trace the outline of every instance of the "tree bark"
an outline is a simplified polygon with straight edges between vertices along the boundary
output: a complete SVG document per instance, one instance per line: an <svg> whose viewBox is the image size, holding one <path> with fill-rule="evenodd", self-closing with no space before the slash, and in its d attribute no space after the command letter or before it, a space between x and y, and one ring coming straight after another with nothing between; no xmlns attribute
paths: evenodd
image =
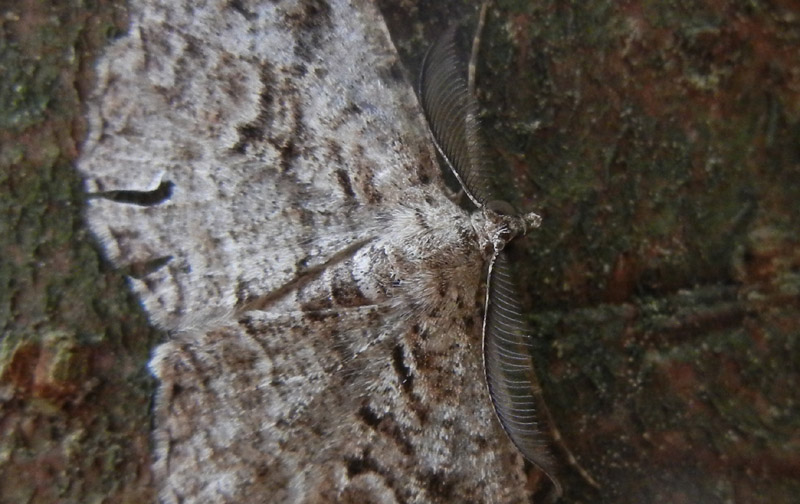
<svg viewBox="0 0 800 504"><path fill-rule="evenodd" d="M800 405L797 390L800 373L800 257L797 228L800 209L800 13L786 4L726 2L690 6L672 3L552 3L497 1L490 11L479 59L478 90L488 137L512 184L524 195L517 206L542 213L546 224L516 250L523 265L519 271L538 341L534 354L548 405L566 444L602 486L596 491L565 465L562 470L567 502L792 502L800 489ZM72 168L86 130L81 108L92 89L94 60L108 41L127 28L122 2L63 2L3 4L0 64L5 82L0 93L0 197L1 312L0 381L1 419L0 502L145 502L153 499L149 437L152 382L146 367L151 348L161 339L126 288L123 272L110 269L82 222L82 183ZM459 2L384 2L382 7L412 79L425 49L446 24L475 16Z"/></svg>
<svg viewBox="0 0 800 504"><path fill-rule="evenodd" d="M77 157L86 128L81 109L93 86L93 63L105 44L126 27L126 15L121 3L61 2L2 2L0 65L4 83L0 88L0 186L2 213L0 220L0 319L2 326L0 358L0 502L121 502L140 503L154 500L150 471L150 406L153 382L145 366L151 349L160 336L149 325L135 298L129 293L123 275L106 264L82 220L83 184L71 165Z"/></svg>
<svg viewBox="0 0 800 504"><path fill-rule="evenodd" d="M496 0L489 11L478 64L478 98L484 109L484 125L496 156L511 174L506 182L522 192L521 208L542 213L545 222L518 252L524 264L519 271L538 340L534 354L547 403L565 443L602 486L596 491L566 466L562 467L567 502L792 502L800 489L800 415L797 386L800 381L800 257L797 226L800 203L800 10L787 4L717 2L712 4L603 2L529 2ZM456 2L383 2L395 41L411 69L417 66L426 46L450 23L464 20L471 31L477 12Z"/></svg>

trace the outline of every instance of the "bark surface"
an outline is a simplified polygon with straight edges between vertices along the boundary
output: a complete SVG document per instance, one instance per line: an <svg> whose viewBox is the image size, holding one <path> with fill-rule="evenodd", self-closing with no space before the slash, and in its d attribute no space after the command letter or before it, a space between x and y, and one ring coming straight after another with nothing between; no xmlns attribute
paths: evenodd
<svg viewBox="0 0 800 504"><path fill-rule="evenodd" d="M784 2L557 3L498 0L490 11L479 59L478 83L485 124L499 163L511 168L507 180L528 196L517 206L544 214L544 226L528 238L519 272L538 337L534 357L549 407L566 443L603 486L598 492L560 461L567 502L791 502L800 490L800 403L797 390L800 373L800 257L797 228L800 196L800 7ZM125 8L120 2L0 3L0 66L5 81L0 91L0 264L0 344L0 502L146 502L152 500L150 440L152 381L145 368L152 347L163 337L150 327L125 285L125 272L109 269L82 223L83 187L72 167L86 130L81 106L93 83L93 62L107 42L126 29ZM459 2L382 2L382 7L413 80L424 50L450 22L474 19L474 9Z"/></svg>
<svg viewBox="0 0 800 504"><path fill-rule="evenodd" d="M565 3L498 0L490 8L478 61L478 95L486 131L500 165L511 173L504 183L516 185L527 198L516 203L523 209L543 214L543 226L527 238L521 278L538 343L533 355L548 404L567 446L603 487L596 492L561 461L566 502L791 502L800 488L800 421L797 386L800 381L800 257L797 228L800 204L800 10L794 3L738 2L624 2ZM416 67L426 45L449 24L463 20L471 31L477 11L458 2L383 2L395 41L411 69Z"/></svg>

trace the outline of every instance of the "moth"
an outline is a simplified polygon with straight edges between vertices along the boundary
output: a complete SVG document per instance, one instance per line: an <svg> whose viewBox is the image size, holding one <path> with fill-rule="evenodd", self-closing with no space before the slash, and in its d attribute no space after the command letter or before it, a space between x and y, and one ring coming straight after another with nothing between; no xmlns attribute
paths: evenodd
<svg viewBox="0 0 800 504"><path fill-rule="evenodd" d="M423 65L418 100L404 76L384 22L372 2L365 0L185 1L145 0L132 3L130 32L113 43L97 65L98 86L89 104L90 131L78 164L90 196L85 216L111 262L125 269L152 322L168 330L169 338L155 350L150 366L159 383L154 412L154 472L161 502L528 502L533 492L527 458L552 478L555 468L537 423L535 377L527 347L529 341L505 244L540 224L537 214L518 214L490 191L474 102L459 72L450 32L430 50ZM469 213L450 199L436 161L434 144L477 209Z"/></svg>
<svg viewBox="0 0 800 504"><path fill-rule="evenodd" d="M545 444L537 416L536 379L530 356L530 330L525 324L508 255L504 250L507 243L541 225L541 217L534 213L518 214L512 205L494 193L489 178L487 150L480 132L477 101L470 93L456 54L454 37L456 27L450 27L425 56L419 80L419 96L433 135L435 146L472 203L478 210L472 217L484 255L488 260L486 297L482 334L485 374L490 396L499 420L511 440L524 456L548 474L560 492L559 484L554 477L554 464Z"/></svg>

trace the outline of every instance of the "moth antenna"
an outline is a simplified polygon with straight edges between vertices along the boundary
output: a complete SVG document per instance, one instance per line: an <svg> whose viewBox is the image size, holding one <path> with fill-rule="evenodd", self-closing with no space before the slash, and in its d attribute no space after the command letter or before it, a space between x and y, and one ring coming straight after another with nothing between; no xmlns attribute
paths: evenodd
<svg viewBox="0 0 800 504"><path fill-rule="evenodd" d="M542 422L537 410L541 394L528 347L532 344L530 333L524 321L509 260L505 252L500 251L491 261L488 271L485 314L483 328L483 350L485 374L490 396L498 418L508 436L524 457L541 469L553 483L558 495L562 494L561 486L555 476L555 462L549 450L546 436L540 426Z"/></svg>
<svg viewBox="0 0 800 504"><path fill-rule="evenodd" d="M420 75L418 92L425 115L433 135L434 144L474 205L481 209L487 200L493 199L489 177L485 143L480 133L477 103L469 91L465 76L466 72L462 69L456 54L455 45L455 26L451 26L429 50L424 58Z"/></svg>

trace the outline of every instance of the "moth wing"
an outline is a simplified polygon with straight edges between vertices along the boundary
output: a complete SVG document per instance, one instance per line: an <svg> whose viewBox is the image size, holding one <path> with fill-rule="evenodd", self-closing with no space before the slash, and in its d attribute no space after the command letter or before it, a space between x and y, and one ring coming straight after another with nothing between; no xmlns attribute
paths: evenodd
<svg viewBox="0 0 800 504"><path fill-rule="evenodd" d="M400 312L380 306L367 306L341 310L288 313L249 312L236 324L205 332L179 334L159 348L150 366L162 383L156 403L156 475L162 482L160 497L164 502L257 502L264 501L294 503L317 502L519 502L528 498L521 458L512 446L498 442L502 434L491 429L493 412L487 406L484 387L475 380L480 372L480 358L474 348L478 336L461 322L444 329L425 312Z"/></svg>
<svg viewBox="0 0 800 504"><path fill-rule="evenodd" d="M485 373L490 395L498 418L508 436L524 456L544 471L552 480L560 494L560 487L555 477L555 464L549 450L538 405L540 392L530 353L531 339L530 331L524 320L511 265L506 252L500 251L494 258L489 267L485 315L483 331L483 346Z"/></svg>
<svg viewBox="0 0 800 504"><path fill-rule="evenodd" d="M324 493L321 482L336 479L320 473L324 460L331 455L327 445L342 436L336 419L353 404L334 404L331 397L347 397L340 388L347 387L347 377L358 342L370 339L380 331L376 306L357 309L309 313L252 313L238 323L203 332L180 333L159 348L150 365L161 384L156 402L155 461L154 468L160 483L159 498L165 502L260 502L269 497L270 502L312 502L315 494ZM330 349L338 343L342 361L330 358ZM325 422L317 415L325 411Z"/></svg>
<svg viewBox="0 0 800 504"><path fill-rule="evenodd" d="M248 299L275 290L308 269L325 262L331 255L375 233L375 213L412 187L441 180L413 94L398 71L399 64L384 25L371 5L360 6L367 21L347 23L353 8L344 1L316 4L305 2L176 2L147 0L132 3L130 33L114 42L98 65L98 86L89 111L90 132L78 164L91 196L86 213L91 230L100 238L111 261L133 272L131 283L155 323L167 328L208 327ZM146 205L129 203L120 191L143 194ZM165 184L171 184L171 194L154 197Z"/></svg>

